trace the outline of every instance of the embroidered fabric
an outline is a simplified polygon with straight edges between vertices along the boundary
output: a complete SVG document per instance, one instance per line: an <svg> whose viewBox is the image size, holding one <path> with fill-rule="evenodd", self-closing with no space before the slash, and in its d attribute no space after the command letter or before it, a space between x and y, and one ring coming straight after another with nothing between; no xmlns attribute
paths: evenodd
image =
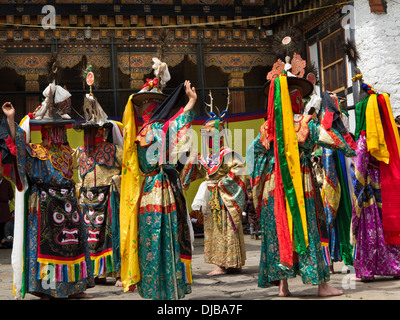
<svg viewBox="0 0 400 320"><path fill-rule="evenodd" d="M84 146L79 147L78 149L80 153L79 162L79 173L80 177L84 177L87 173L92 171L96 165L105 165L109 168L114 167L115 162L116 150L117 150L115 145L111 143L103 141L101 142L99 147L95 149L97 153L91 154L86 150Z"/></svg>

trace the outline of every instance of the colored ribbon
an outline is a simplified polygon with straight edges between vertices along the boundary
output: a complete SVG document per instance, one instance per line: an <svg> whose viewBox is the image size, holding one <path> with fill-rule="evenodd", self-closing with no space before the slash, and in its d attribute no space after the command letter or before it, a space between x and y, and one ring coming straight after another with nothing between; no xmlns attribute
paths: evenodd
<svg viewBox="0 0 400 320"><path fill-rule="evenodd" d="M284 190L280 166L278 150L278 146L276 142L275 119L274 97L275 87L275 81L271 81L268 100L268 108L267 129L269 141L274 141L275 174L274 208L278 242L280 257L280 262L284 265L291 267L293 264L293 248L286 209L284 194Z"/></svg>
<svg viewBox="0 0 400 320"><path fill-rule="evenodd" d="M291 105L291 101L288 89L287 79L285 75L281 75L280 77L275 79L275 96L274 94L276 129L276 138L278 146L280 167L282 172L282 181L284 186L286 198L286 207L288 214L289 229L293 227L292 233L294 237L294 241L295 251L300 254L304 254L308 245L308 240L306 216L304 196L301 173L300 162L300 157L298 147L297 136L294 128L293 119L293 113Z"/></svg>
<svg viewBox="0 0 400 320"><path fill-rule="evenodd" d="M400 245L400 213L398 208L400 207L400 158L399 154L400 146L400 140L398 130L394 120L390 104L389 98L387 94L379 94L377 98L382 117L381 118L386 142L390 156L390 163L380 162L381 184L382 206L382 221L385 238L386 243L392 245Z"/></svg>
<svg viewBox="0 0 400 320"><path fill-rule="evenodd" d="M365 115L366 121L366 133L367 149L373 157L374 156L378 160L387 163L389 162L389 153L386 142L379 109L378 105L377 94L371 94L369 98L367 103Z"/></svg>

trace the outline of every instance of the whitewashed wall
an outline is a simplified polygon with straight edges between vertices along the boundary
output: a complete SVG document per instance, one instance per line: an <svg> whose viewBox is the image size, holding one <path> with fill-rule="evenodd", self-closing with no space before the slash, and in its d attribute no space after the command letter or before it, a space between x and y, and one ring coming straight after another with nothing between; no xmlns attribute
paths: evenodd
<svg viewBox="0 0 400 320"><path fill-rule="evenodd" d="M356 45L360 54L360 58L359 67L363 73L365 82L369 83L376 91L389 93L393 114L396 116L400 114L400 1L396 0L387 0L387 13L371 13L368 0L354 0L355 14L355 37Z"/></svg>

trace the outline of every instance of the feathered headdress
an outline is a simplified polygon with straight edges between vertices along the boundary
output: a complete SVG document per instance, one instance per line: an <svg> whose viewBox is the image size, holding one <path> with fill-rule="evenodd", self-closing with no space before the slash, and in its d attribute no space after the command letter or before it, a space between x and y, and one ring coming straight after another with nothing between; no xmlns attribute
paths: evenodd
<svg viewBox="0 0 400 320"><path fill-rule="evenodd" d="M272 45L272 53L278 58L282 60L287 56L291 56L295 53L302 53L303 37L302 32L297 28L291 27L283 31L278 32L273 36Z"/></svg>
<svg viewBox="0 0 400 320"><path fill-rule="evenodd" d="M85 94L83 107L83 111L85 119L85 122L76 123L74 126L75 129L79 129L100 128L106 126L113 126L107 122L108 117L106 113L105 113L97 99L94 95L92 91L92 86L98 85L99 81L98 78L99 70L91 64L84 64L85 68L82 72L82 76L86 84L90 88L90 92L87 94ZM83 62L86 63L86 56Z"/></svg>

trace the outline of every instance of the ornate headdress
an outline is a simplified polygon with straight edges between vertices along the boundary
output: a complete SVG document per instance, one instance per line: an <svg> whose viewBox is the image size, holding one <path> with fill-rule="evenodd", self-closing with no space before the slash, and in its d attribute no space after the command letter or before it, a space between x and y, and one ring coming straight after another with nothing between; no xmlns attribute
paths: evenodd
<svg viewBox="0 0 400 320"><path fill-rule="evenodd" d="M99 72L96 72L91 64L88 64L83 73L83 76L87 85L89 86L90 92L84 96L83 110L85 121L77 123L74 126L75 129L80 129L101 128L109 126L109 127L113 126L107 121L108 116L107 115L102 108L100 104L92 92L92 87L94 86L96 79L95 72L96 74Z"/></svg>
<svg viewBox="0 0 400 320"><path fill-rule="evenodd" d="M313 83L308 80L303 78L305 73L306 61L302 59L300 55L294 52L292 60L289 56L286 56L285 61L287 63L284 63L279 59L275 62L273 66L271 71L267 74L267 78L268 82L264 85L264 92L267 97L271 81L277 77L283 72L286 72L287 76L288 84L290 88L297 88L301 91L303 99L307 97L312 93L314 88Z"/></svg>
<svg viewBox="0 0 400 320"><path fill-rule="evenodd" d="M225 109L221 112L218 107L213 105L213 99L211 91L209 91L210 103L205 103L209 110L208 112L206 109L206 112L209 117L201 129L201 135L203 138L202 144L204 154L206 154L205 150L209 147L213 148L212 149L212 154L215 159L219 159L220 141L220 130L219 126L224 124L227 120L228 111L230 103L230 92L228 87L227 103ZM214 121L213 127L209 122ZM217 113L213 111L214 106L217 111ZM225 134L223 130L222 136Z"/></svg>
<svg viewBox="0 0 400 320"><path fill-rule="evenodd" d="M155 78L151 79L147 79L146 83L142 87L140 91L133 95L132 100L133 104L137 106L142 106L143 104L151 99L160 102L164 101L168 95L164 94L162 91L166 84L171 78L168 68L167 64L165 62L161 62L158 58L152 57L153 64L152 68L154 71Z"/></svg>
<svg viewBox="0 0 400 320"><path fill-rule="evenodd" d="M45 99L35 110L34 112L29 114L30 123L45 125L54 125L65 124L74 122L68 114L70 112L71 102L71 95L67 90L56 83L59 64L56 56L53 56L48 64L48 68L50 83L43 92Z"/></svg>
<svg viewBox="0 0 400 320"><path fill-rule="evenodd" d="M111 135L113 143L122 146L123 144L123 138L121 130L122 124L116 121L108 120L108 116L104 111L92 91L92 87L97 83L99 83L98 78L99 71L89 63L82 74L82 75L90 89L89 93L85 94L84 99L83 110L85 121L81 122L76 122L73 127L75 130L84 129L84 142L86 147L91 151L95 144L107 139Z"/></svg>

